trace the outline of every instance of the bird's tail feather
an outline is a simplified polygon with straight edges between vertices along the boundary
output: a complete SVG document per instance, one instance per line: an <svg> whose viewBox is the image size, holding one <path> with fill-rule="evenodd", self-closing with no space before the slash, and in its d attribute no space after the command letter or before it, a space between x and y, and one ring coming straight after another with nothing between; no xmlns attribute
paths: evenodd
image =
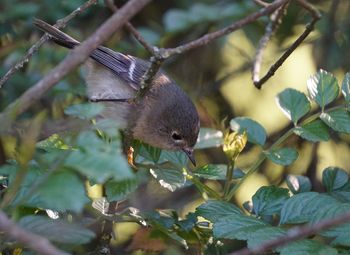
<svg viewBox="0 0 350 255"><path fill-rule="evenodd" d="M39 19L35 19L33 23L37 27L44 32L46 32L51 38L54 42L64 47L71 49L80 44L79 41L76 40L70 36L61 31L55 27L49 24L44 21Z"/></svg>

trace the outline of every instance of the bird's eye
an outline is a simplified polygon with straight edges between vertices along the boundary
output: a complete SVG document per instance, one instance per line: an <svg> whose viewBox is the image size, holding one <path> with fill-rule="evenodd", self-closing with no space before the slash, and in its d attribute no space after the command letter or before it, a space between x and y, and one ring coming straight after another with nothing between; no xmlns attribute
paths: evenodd
<svg viewBox="0 0 350 255"><path fill-rule="evenodd" d="M176 141L182 140L182 136L177 133L178 132L173 131L171 137L172 135L172 139Z"/></svg>

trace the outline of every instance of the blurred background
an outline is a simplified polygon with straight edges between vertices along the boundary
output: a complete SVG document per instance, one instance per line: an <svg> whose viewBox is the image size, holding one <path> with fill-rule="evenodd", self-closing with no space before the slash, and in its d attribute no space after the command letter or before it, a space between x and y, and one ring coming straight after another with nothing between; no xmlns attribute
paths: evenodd
<svg viewBox="0 0 350 255"><path fill-rule="evenodd" d="M240 30L207 45L169 59L165 63L163 67L172 78L176 80L194 101L199 112L202 127L208 127L222 130L228 126L228 120L238 116L247 116L257 121L265 127L269 137L268 142L273 142L290 127L290 122L283 114L275 102L275 96L289 86L306 93L306 80L320 68L333 73L341 82L350 65L350 0L314 0L310 2L323 14L315 29L278 70L275 75L264 84L261 90L255 88L252 81L251 72L254 57L259 40L264 34L268 18L264 17ZM180 0L154 0L131 21L149 43L161 47L174 47L226 26L261 8L253 0L198 0L194 1ZM240 189L235 198L238 205L250 199L259 187L270 184L283 185L286 175L291 174L307 175L312 181L314 190L321 189L319 183L322 171L325 167L336 165L349 171L350 135L339 135L334 133L330 141L313 144L294 136L287 141L288 145L299 150L299 159L288 168L268 162L264 163L256 174L252 175ZM43 35L32 24L34 18L40 18L52 24L84 3L84 0L39 1L1 0L0 5L0 77ZM46 43L33 58L0 89L0 111L46 74L67 55L67 50L51 43ZM43 98L32 106L20 119L28 119L41 109L49 109L49 118L55 120L64 118L63 111L67 106L84 100L85 88L81 70L77 69L64 78ZM304 30L312 16L293 1L282 19L282 23L268 44L263 57L262 76L279 57ZM149 206L165 208L169 205L176 207L182 215L191 210L202 201L192 188L188 188L171 194L152 182L141 188L149 194L138 199ZM64 31L80 40L84 40L105 20L112 14L101 0L96 5L91 7L70 22ZM104 45L118 51L146 59L150 56L125 29L116 34ZM209 163L226 163L226 159L220 148L195 151L199 166ZM238 160L237 167L244 169L251 165L256 159L259 149L253 146L248 146ZM135 232L136 226L120 224L116 232L123 233L118 239L119 243L128 242L130 234ZM1 141L6 158L13 158L15 140L9 137ZM219 188L216 182L210 182L213 188ZM125 1L118 1L114 2L120 7Z"/></svg>

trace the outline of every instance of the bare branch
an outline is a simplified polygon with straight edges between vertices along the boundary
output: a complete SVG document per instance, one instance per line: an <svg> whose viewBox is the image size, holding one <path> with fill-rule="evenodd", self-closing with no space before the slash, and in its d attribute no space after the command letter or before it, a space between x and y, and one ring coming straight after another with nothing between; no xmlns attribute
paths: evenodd
<svg viewBox="0 0 350 255"><path fill-rule="evenodd" d="M258 78L253 75L253 82L256 88L260 89L264 83L274 75L277 70L291 54L305 39L314 29L315 24L321 17L320 13L311 5L306 1L304 0L297 0L298 3L304 8L311 13L312 17L312 21L307 24L305 29L304 31L296 40L283 54L270 68L266 74L259 81Z"/></svg>
<svg viewBox="0 0 350 255"><path fill-rule="evenodd" d="M26 110L41 97L61 79L77 66L87 59L91 52L110 37L115 31L119 29L133 16L152 0L130 0L116 13L114 14L93 33L88 39L81 43L81 45L71 51L66 58L62 61L43 78L37 83L21 95L19 98L9 105L6 108L0 115L0 123L4 123L0 128L0 132L2 132L8 128L14 118Z"/></svg>
<svg viewBox="0 0 350 255"><path fill-rule="evenodd" d="M38 49L50 38L45 34L33 45L20 60L8 70L6 74L0 79L0 90L4 84L11 78L14 73L22 68L27 63L34 53L38 51ZM92 5L96 4L97 0L89 0L76 9L71 13L65 17L57 21L55 25L53 25L57 28L64 28L70 20L71 20L79 14L83 12Z"/></svg>
<svg viewBox="0 0 350 255"><path fill-rule="evenodd" d="M254 84L258 82L260 78L261 62L262 64L263 54L265 49L272 36L278 27L281 22L281 18L284 13L286 8L287 8L288 3L279 8L271 15L269 24L266 27L264 36L260 39L258 48L256 52L254 63L253 62L252 76Z"/></svg>
<svg viewBox="0 0 350 255"><path fill-rule="evenodd" d="M40 236L22 229L19 227L8 218L4 212L0 210L0 231L6 234L4 235L15 240L27 247L33 251L40 255L67 255L69 254L60 250L54 246L46 239Z"/></svg>
<svg viewBox="0 0 350 255"><path fill-rule="evenodd" d="M155 50L156 47L152 47L135 28L130 22L125 23L125 25L127 29L135 38L150 54L155 55L157 54ZM117 6L114 4L113 0L104 0L105 3L113 12L117 12L118 10Z"/></svg>
<svg viewBox="0 0 350 255"><path fill-rule="evenodd" d="M197 39L183 45L176 47L177 48L165 49L162 53L162 57L167 58L175 54L180 54L192 49L205 45L214 40L218 38L233 32L241 28L246 25L251 23L255 21L261 17L269 14L276 10L276 9L290 1L291 0L278 0L270 4L264 8L238 21L234 23L229 26L222 29L205 35Z"/></svg>
<svg viewBox="0 0 350 255"><path fill-rule="evenodd" d="M275 248L279 247L297 240L299 240L320 232L327 229L343 224L350 221L350 212L343 214L331 219L324 220L312 225L307 225L300 227L293 227L287 231L286 235L264 243L256 248L251 249L245 248L240 250L236 252L231 253L231 255L245 255L262 254Z"/></svg>

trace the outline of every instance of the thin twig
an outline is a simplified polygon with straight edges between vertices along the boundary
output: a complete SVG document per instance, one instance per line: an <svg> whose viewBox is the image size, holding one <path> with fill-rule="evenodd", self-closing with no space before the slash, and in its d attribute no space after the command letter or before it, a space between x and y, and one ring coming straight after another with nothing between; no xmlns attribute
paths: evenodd
<svg viewBox="0 0 350 255"><path fill-rule="evenodd" d="M0 90L4 84L12 77L14 73L22 68L29 60L38 49L49 39L48 35L45 34L36 42L16 64L12 66L0 80ZM96 4L97 0L89 0L76 9L64 18L58 20L54 26L57 28L64 28L70 20L71 20L79 14L83 12L88 8L94 4Z"/></svg>
<svg viewBox="0 0 350 255"><path fill-rule="evenodd" d="M114 14L105 22L86 40L73 50L53 69L49 73L33 86L23 93L19 98L9 105L6 108L0 115L0 123L3 123L0 128L0 133L6 131L14 118L26 110L35 102L40 98L62 78L80 64L87 59L91 52L110 37L114 32L121 28L124 24L151 0L130 0L116 13Z"/></svg>
<svg viewBox="0 0 350 255"><path fill-rule="evenodd" d="M252 76L254 84L258 82L260 79L260 73L263 56L264 51L266 47L272 36L280 24L282 16L285 12L286 7L287 9L288 3L279 8L271 15L269 24L266 27L264 36L260 39L258 48L256 52L255 58L253 63Z"/></svg>
<svg viewBox="0 0 350 255"><path fill-rule="evenodd" d="M321 18L321 14L310 4L307 1L303 0L297 0L298 4L299 4L310 13L312 17L312 21L307 24L305 29L304 31L296 40L283 54L270 68L266 74L259 80L255 78L255 80L253 77L253 82L256 88L261 89L262 85L269 79L274 75L277 70L285 61L291 54L305 39L314 29L314 26L317 21Z"/></svg>
<svg viewBox="0 0 350 255"><path fill-rule="evenodd" d="M318 233L322 231L345 223L350 221L350 212L343 214L331 219L324 220L312 225L307 225L300 227L294 227L288 230L284 236L266 242L259 246L255 248L250 249L246 248L240 250L236 252L231 253L231 255L245 255L262 254L275 248L280 247L291 242L302 239L314 234Z"/></svg>
<svg viewBox="0 0 350 255"><path fill-rule="evenodd" d="M262 7L266 7L270 4L268 3L267 3L261 0L253 0L254 2Z"/></svg>
<svg viewBox="0 0 350 255"><path fill-rule="evenodd" d="M130 22L125 23L125 25L127 29L135 38L150 54L155 55L156 55L155 47L151 46L136 29ZM117 12L118 10L117 6L114 4L113 0L106 0L104 1L107 7L108 6L113 12Z"/></svg>
<svg viewBox="0 0 350 255"><path fill-rule="evenodd" d="M277 0L264 8L226 27L222 29L205 35L199 38L188 43L182 45L175 48L168 49L164 49L161 53L163 58L167 58L175 54L181 54L189 50L205 45L214 40L218 38L233 32L241 28L246 25L251 23L255 21L261 17L269 14L276 10L276 9L290 1L291 0Z"/></svg>
<svg viewBox="0 0 350 255"><path fill-rule="evenodd" d="M36 234L27 231L19 227L8 218L4 212L0 210L0 231L4 233L8 237L17 241L30 249L40 255L67 255L69 254L60 250L54 246L46 239Z"/></svg>

